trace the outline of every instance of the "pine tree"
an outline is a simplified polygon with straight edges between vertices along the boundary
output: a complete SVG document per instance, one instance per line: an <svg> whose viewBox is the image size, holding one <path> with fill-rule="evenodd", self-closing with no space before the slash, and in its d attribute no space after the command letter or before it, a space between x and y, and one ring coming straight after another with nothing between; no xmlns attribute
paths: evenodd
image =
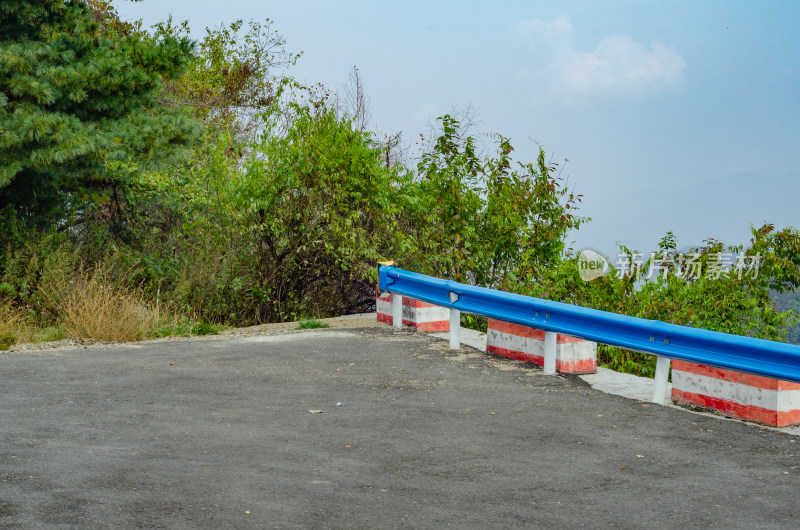
<svg viewBox="0 0 800 530"><path fill-rule="evenodd" d="M30 218L53 221L64 217L66 207L76 205L87 190L106 189L124 184L125 177L113 169L116 161L130 162L142 167L170 164L189 155L189 146L199 133L199 123L190 120L176 108L167 108L157 102L163 83L180 75L193 53L193 43L187 40L165 38L156 43L133 34L125 35L101 30L88 4L75 0L1 0L0 5L0 209L7 205Z"/></svg>

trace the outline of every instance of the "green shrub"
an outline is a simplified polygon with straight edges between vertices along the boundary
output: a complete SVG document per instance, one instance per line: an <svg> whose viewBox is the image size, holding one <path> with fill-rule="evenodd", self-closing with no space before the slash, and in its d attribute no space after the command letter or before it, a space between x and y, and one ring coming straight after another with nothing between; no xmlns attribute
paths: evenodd
<svg viewBox="0 0 800 530"><path fill-rule="evenodd" d="M16 290L13 285L7 282L2 282L0 285L0 297L5 298L11 298L16 296Z"/></svg>
<svg viewBox="0 0 800 530"><path fill-rule="evenodd" d="M325 323L313 318L308 319L304 319L299 321L296 329L313 329L330 328L329 324Z"/></svg>
<svg viewBox="0 0 800 530"><path fill-rule="evenodd" d="M215 335L219 334L219 327L205 322L201 322L196 324L191 327L191 335Z"/></svg>

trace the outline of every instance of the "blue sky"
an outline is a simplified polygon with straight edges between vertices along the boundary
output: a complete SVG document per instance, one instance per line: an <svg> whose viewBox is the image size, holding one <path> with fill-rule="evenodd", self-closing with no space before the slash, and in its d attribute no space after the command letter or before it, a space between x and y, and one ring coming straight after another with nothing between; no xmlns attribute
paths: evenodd
<svg viewBox="0 0 800 530"><path fill-rule="evenodd" d="M478 110L479 130L511 137L518 160L534 160L539 144L558 161L568 160L564 172L575 191L584 195L583 213L594 219L569 237L576 249L593 248L612 255L617 240L643 251L652 250L667 230L674 230L681 246L697 245L708 236L730 243L747 242L750 224L800 225L796 200L800 192L800 2L689 1L425 2L294 1L290 2L146 0L140 3L117 2L124 19L143 19L146 26L165 19L188 20L196 37L225 21L271 18L291 50L305 54L291 72L298 79L341 88L354 64L360 69L370 98L374 127L389 134L400 130L408 140L425 131L425 123L455 106L471 105Z"/></svg>

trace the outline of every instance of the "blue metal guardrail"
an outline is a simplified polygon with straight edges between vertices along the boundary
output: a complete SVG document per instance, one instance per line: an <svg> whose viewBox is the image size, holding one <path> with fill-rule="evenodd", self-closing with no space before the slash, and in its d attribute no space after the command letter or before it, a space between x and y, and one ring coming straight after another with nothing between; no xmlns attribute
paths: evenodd
<svg viewBox="0 0 800 530"><path fill-rule="evenodd" d="M600 343L654 354L664 358L680 360L800 383L800 346L700 329L633 317L479 287L471 286L407 271L391 266L380 265L378 286L381 292L395 293L464 312L576 337Z"/></svg>

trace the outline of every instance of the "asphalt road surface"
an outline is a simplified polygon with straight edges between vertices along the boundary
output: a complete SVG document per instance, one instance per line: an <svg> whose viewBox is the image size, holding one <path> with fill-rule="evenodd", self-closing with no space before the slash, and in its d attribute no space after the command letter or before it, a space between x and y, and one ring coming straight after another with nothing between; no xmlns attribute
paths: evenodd
<svg viewBox="0 0 800 530"><path fill-rule="evenodd" d="M575 377L545 376L535 367L491 357L468 348L452 353L443 342L408 331L374 328L349 330L336 329L250 336L0 354L0 528L396 528L577 527L660 528L664 527L793 528L800 526L800 438L752 425L599 393Z"/></svg>

